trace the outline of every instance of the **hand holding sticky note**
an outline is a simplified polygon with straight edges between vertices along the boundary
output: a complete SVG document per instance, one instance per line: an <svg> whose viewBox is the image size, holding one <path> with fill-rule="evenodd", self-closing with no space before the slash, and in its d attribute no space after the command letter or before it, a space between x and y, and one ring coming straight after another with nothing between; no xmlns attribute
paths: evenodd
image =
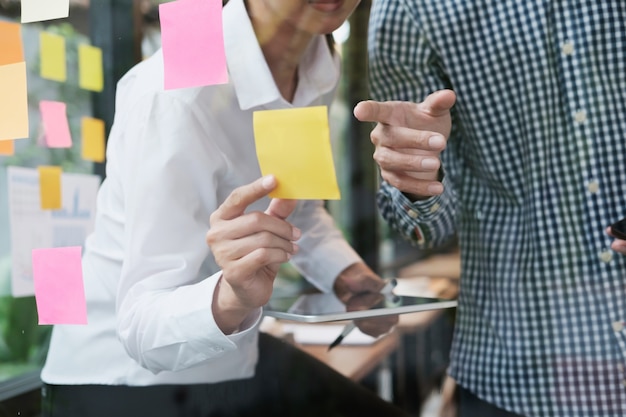
<svg viewBox="0 0 626 417"><path fill-rule="evenodd" d="M334 167L328 122L328 110L326 106L309 107L277 110L257 111L253 114L254 131L257 155L262 175L274 174L278 182L278 186L269 196L273 198L296 199L339 199L340 195Z"/></svg>

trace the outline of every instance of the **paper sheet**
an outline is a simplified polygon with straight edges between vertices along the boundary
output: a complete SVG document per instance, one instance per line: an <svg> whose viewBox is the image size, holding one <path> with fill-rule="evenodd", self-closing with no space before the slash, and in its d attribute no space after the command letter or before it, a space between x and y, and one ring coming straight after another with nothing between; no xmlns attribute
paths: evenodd
<svg viewBox="0 0 626 417"><path fill-rule="evenodd" d="M263 175L274 174L279 185L269 196L273 198L298 199L339 199L340 195L333 160L328 121L328 110L326 106L309 107L277 110L255 111L253 117L256 148L259 164Z"/></svg>
<svg viewBox="0 0 626 417"><path fill-rule="evenodd" d="M164 67L164 89L172 89L228 83L228 77L224 44L222 16L222 0L179 0L161 4L159 10Z"/></svg>
<svg viewBox="0 0 626 417"><path fill-rule="evenodd" d="M13 64L5 65L0 66L0 108L0 140L28 138L29 134L27 92L27 82L25 61Z"/></svg>
<svg viewBox="0 0 626 417"><path fill-rule="evenodd" d="M67 78L66 63L66 45L65 38L56 34L45 32L40 32L40 74L42 78L60 82L65 82Z"/></svg>
<svg viewBox="0 0 626 417"><path fill-rule="evenodd" d="M0 65L12 64L24 61L23 50L23 44L21 34L21 25L13 22L0 21Z"/></svg>
<svg viewBox="0 0 626 417"><path fill-rule="evenodd" d="M72 146L72 140L66 110L66 104L62 102L42 100L39 104L44 132L44 137L46 145L51 148L68 148Z"/></svg>
<svg viewBox="0 0 626 417"><path fill-rule="evenodd" d="M296 342L303 344L313 344L330 345L341 333L345 325L315 324L300 324L284 323L281 330L285 333L292 333ZM373 337L366 334L356 328L344 338L341 343L343 345L366 345L374 343L378 338Z"/></svg>
<svg viewBox="0 0 626 417"><path fill-rule="evenodd" d="M78 46L79 62L79 86L84 89L96 92L102 92L104 84L103 77L103 64L102 51L100 48L90 45L82 44Z"/></svg>
<svg viewBox="0 0 626 417"><path fill-rule="evenodd" d="M42 210L56 210L61 209L62 206L61 199L62 201L61 180L62 171L61 167L55 166L38 166L39 178L40 201Z"/></svg>
<svg viewBox="0 0 626 417"><path fill-rule="evenodd" d="M39 184L39 175L36 169L9 166L7 171L12 269L11 291L13 296L17 297L34 295L32 268L32 249L83 245L85 238L92 232L94 225L97 192L101 179L94 175L62 173L62 209L53 211L40 209Z"/></svg>
<svg viewBox="0 0 626 417"><path fill-rule="evenodd" d="M5 155L9 156L14 154L14 141L12 140L0 140L0 155Z"/></svg>
<svg viewBox="0 0 626 417"><path fill-rule="evenodd" d="M32 250L33 273L37 310L40 324L87 324L87 315L83 279L81 257L81 246L75 247L45 248Z"/></svg>
<svg viewBox="0 0 626 417"><path fill-rule="evenodd" d="M56 19L69 17L69 0L21 0L21 23L26 23Z"/></svg>
<svg viewBox="0 0 626 417"><path fill-rule="evenodd" d="M81 155L83 159L96 162L104 162L105 158L105 124L103 120L89 117L83 117L81 123L81 132L82 140Z"/></svg>

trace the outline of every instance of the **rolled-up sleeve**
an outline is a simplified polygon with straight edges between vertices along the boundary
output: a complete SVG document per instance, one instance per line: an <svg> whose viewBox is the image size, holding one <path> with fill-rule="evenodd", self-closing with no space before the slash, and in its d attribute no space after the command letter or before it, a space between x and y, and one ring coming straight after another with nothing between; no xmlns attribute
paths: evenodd
<svg viewBox="0 0 626 417"><path fill-rule="evenodd" d="M455 215L456 211L456 199L454 195L454 188L449 185L449 180L445 177L443 178L444 192L440 195L424 200L413 202L397 189L385 182L382 183L377 195L377 202L381 214L390 227L413 244L421 248L430 248L439 246L447 242L455 235L456 225Z"/></svg>

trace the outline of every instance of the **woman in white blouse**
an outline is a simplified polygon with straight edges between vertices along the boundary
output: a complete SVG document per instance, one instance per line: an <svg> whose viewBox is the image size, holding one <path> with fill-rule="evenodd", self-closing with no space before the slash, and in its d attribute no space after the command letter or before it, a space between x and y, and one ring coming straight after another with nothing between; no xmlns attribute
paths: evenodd
<svg viewBox="0 0 626 417"><path fill-rule="evenodd" d="M330 104L339 80L339 60L324 36L340 26L360 1L356 0L231 0L223 9L224 34L230 82L226 84L167 91L163 89L163 57L160 51L131 70L118 84L115 117L107 148L107 176L99 192L96 228L85 244L83 267L88 308L88 326L55 326L47 361L43 370L43 415L69 417L273 415L402 415L401 411L281 341L258 332L262 305L268 300L279 264L288 260L321 291L377 291L383 284L344 239L320 201L269 201L266 194L277 185L273 177L261 178L255 152L252 122L253 111Z"/></svg>

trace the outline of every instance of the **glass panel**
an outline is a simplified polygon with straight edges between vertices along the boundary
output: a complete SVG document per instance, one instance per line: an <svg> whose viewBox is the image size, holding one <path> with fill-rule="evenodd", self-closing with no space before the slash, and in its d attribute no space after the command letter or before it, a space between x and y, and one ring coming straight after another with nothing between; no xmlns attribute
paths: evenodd
<svg viewBox="0 0 626 417"><path fill-rule="evenodd" d="M51 326L39 326L34 297L11 297L11 256L7 180L7 166L14 166L34 168L40 165L54 165L62 167L63 172L80 173L92 173L93 163L82 160L80 142L80 125L82 117L91 115L90 92L78 87L78 45L88 42L85 6L73 4L69 18L36 23L21 24L21 28L27 72L30 138L15 140L15 153L11 156L0 156L0 245L0 383L39 368L44 361ZM66 103L68 120L74 146L67 149L50 149L40 145L42 137L39 109L39 100L52 100ZM44 79L40 76L39 37L42 31L62 36L66 44L67 82L58 82ZM0 20L20 23L19 2L9 2L0 3Z"/></svg>

